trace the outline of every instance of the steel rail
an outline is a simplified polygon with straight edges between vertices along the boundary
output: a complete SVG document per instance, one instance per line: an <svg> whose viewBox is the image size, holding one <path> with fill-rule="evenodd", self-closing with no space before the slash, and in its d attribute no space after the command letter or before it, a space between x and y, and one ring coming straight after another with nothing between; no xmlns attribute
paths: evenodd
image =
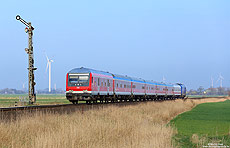
<svg viewBox="0 0 230 148"><path fill-rule="evenodd" d="M133 105L141 103L150 102L156 102L169 101L173 101L178 99L166 99L164 100L153 100L137 101L126 101L112 102L94 103L86 104L88 103L71 104L65 104L49 105L41 105L25 106L9 107L0 108L0 112L12 111L27 110L34 110L43 109L48 108L46 109L58 108L63 107L74 106L78 107L86 105L109 105L107 104L114 105L130 105L134 104ZM211 97L197 97L195 98L189 98L181 99L185 101L189 99L191 100L202 99L207 99ZM227 98L223 96L221 97L214 97L217 98Z"/></svg>

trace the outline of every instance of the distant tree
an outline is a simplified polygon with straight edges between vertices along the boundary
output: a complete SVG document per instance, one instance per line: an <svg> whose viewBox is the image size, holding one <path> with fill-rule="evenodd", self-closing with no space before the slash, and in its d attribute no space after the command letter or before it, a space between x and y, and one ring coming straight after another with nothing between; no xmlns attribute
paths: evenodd
<svg viewBox="0 0 230 148"><path fill-rule="evenodd" d="M222 87L218 87L217 89L218 91L218 95L227 95L227 91L224 90L226 89Z"/></svg>
<svg viewBox="0 0 230 148"><path fill-rule="evenodd" d="M189 95L197 95L198 94L196 90L191 89L186 93Z"/></svg>
<svg viewBox="0 0 230 148"><path fill-rule="evenodd" d="M205 90L201 85L197 90L198 94L199 95L203 95Z"/></svg>

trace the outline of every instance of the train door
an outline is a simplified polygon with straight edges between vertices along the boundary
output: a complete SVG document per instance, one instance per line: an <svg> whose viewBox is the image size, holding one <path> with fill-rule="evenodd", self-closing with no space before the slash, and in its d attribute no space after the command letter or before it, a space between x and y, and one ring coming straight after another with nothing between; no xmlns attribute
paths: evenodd
<svg viewBox="0 0 230 148"><path fill-rule="evenodd" d="M95 77L91 76L91 87L92 93L95 89L95 85L94 78Z"/></svg>
<svg viewBox="0 0 230 148"><path fill-rule="evenodd" d="M167 97L167 87L166 85L164 89L165 90L165 94Z"/></svg>
<svg viewBox="0 0 230 148"><path fill-rule="evenodd" d="M117 94L118 90L118 85L119 85L117 80L115 80L115 91Z"/></svg>
<svg viewBox="0 0 230 148"><path fill-rule="evenodd" d="M99 77L97 81L98 81L97 85L98 84L97 88L97 92L100 96L100 79Z"/></svg>
<svg viewBox="0 0 230 148"><path fill-rule="evenodd" d="M110 82L108 78L107 81L107 94L109 94Z"/></svg>
<svg viewBox="0 0 230 148"><path fill-rule="evenodd" d="M130 90L131 88L130 92L131 90L131 95L133 95L133 82L131 82L130 88L131 86Z"/></svg>
<svg viewBox="0 0 230 148"><path fill-rule="evenodd" d="M93 84L92 91L94 95L98 93L97 86L97 77L92 77Z"/></svg>

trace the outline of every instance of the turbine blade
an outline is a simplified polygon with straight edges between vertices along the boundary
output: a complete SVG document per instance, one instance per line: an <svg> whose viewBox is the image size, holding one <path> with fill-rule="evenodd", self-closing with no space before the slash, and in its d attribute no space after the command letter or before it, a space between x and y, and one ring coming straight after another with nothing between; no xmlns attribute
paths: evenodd
<svg viewBox="0 0 230 148"><path fill-rule="evenodd" d="M45 50L43 50L44 53L46 57L47 61L49 61L48 57Z"/></svg>
<svg viewBox="0 0 230 148"><path fill-rule="evenodd" d="M48 65L49 67L49 62L47 62L46 72L47 74Z"/></svg>
<svg viewBox="0 0 230 148"><path fill-rule="evenodd" d="M218 78L216 82L216 84L219 80L220 82L220 78Z"/></svg>
<svg viewBox="0 0 230 148"><path fill-rule="evenodd" d="M47 55L46 56L47 61L49 61L49 59Z"/></svg>

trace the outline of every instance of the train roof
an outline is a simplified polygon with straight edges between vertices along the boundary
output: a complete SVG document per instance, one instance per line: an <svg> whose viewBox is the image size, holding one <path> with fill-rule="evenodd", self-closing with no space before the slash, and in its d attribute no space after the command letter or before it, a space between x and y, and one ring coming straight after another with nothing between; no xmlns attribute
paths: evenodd
<svg viewBox="0 0 230 148"><path fill-rule="evenodd" d="M159 82L148 80L144 82L146 82L146 84L162 85L165 86L175 86L173 84L167 83Z"/></svg>
<svg viewBox="0 0 230 148"><path fill-rule="evenodd" d="M135 82L145 83L145 80L144 79L131 77L132 81Z"/></svg>
<svg viewBox="0 0 230 148"><path fill-rule="evenodd" d="M101 71L88 68L80 67L82 68L76 68L69 71L68 73L95 73L105 75L112 76L112 74L108 72Z"/></svg>
<svg viewBox="0 0 230 148"><path fill-rule="evenodd" d="M173 84L167 84L159 82L152 81L150 80L146 80L139 78L137 78L126 76L115 74L110 73L108 72L96 70L88 68L80 67L82 68L75 68L69 71L68 73L93 73L105 75L110 76L116 79L125 80L129 80L133 82L136 82L150 84L160 85L169 86L177 86L175 85L179 86L182 85L180 86L185 87L184 84L179 83Z"/></svg>
<svg viewBox="0 0 230 148"><path fill-rule="evenodd" d="M112 74L115 79L126 80L130 80L131 82L131 77L120 75L116 74Z"/></svg>

